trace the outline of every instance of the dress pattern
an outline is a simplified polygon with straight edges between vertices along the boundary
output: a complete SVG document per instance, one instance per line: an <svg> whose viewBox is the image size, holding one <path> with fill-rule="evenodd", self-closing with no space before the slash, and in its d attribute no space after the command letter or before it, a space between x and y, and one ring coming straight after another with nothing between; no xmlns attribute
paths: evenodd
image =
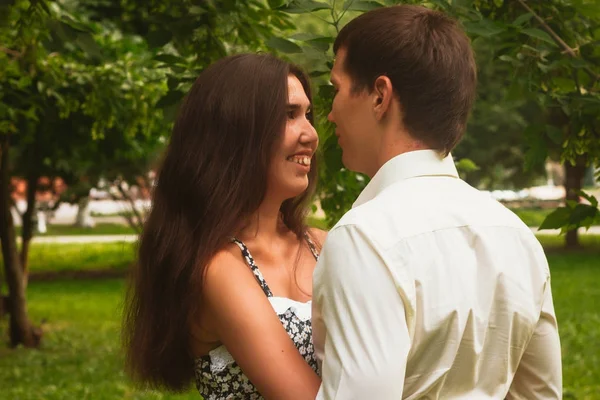
<svg viewBox="0 0 600 400"><path fill-rule="evenodd" d="M258 400L263 398L223 345L195 360L195 375L196 387L205 400L218 400L231 399ZM232 241L239 247L246 262L251 269L257 281L272 305L286 331L303 357L315 372L319 373L312 340L311 309L311 302L302 303L284 297L274 297L264 278L246 245L235 237ZM313 242L308 235L305 235L309 248L317 261L319 256Z"/></svg>

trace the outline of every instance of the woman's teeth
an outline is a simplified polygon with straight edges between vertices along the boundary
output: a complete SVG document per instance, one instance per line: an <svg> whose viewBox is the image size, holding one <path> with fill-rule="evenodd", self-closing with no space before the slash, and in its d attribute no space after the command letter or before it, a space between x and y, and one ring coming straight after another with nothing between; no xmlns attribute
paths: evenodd
<svg viewBox="0 0 600 400"><path fill-rule="evenodd" d="M292 156L287 158L288 162L289 161L295 162L302 165L309 166L311 165L311 158L307 156Z"/></svg>

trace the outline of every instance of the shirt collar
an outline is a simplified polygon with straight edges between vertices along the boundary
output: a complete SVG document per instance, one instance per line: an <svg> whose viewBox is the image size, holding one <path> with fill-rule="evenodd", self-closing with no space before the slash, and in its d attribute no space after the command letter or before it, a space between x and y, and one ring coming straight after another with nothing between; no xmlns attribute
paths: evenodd
<svg viewBox="0 0 600 400"><path fill-rule="evenodd" d="M459 178L458 173L451 155L443 158L435 150L419 150L401 154L387 161L378 171L361 193L353 204L353 208L361 205L371 200L393 183L411 178L423 176L446 176Z"/></svg>

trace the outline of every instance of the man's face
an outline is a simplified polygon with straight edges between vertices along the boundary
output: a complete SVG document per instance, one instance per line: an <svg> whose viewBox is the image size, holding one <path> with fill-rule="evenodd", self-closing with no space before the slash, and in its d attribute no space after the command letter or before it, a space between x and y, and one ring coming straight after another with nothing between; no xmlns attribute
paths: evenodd
<svg viewBox="0 0 600 400"><path fill-rule="evenodd" d="M336 135L342 151L342 159L344 166L350 170L372 175L371 165L375 163L377 144L374 130L377 124L373 111L371 97L366 89L357 93L352 92L353 83L351 78L344 69L346 54L346 50L342 48L338 50L331 74L331 81L336 91L330 114L327 118L336 125Z"/></svg>

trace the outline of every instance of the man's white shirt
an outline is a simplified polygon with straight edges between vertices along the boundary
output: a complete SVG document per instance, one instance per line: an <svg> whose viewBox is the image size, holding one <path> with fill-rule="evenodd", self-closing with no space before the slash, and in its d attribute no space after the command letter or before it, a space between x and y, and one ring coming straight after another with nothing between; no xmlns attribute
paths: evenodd
<svg viewBox="0 0 600 400"><path fill-rule="evenodd" d="M548 265L542 248L530 229L515 215L499 203L460 180L451 156L442 159L435 151L426 150L402 154L388 161L371 180L351 209L329 233L314 274L313 303L313 338L323 380L317 399L502 399L557 399L562 397L562 379L560 345L551 291Z"/></svg>

